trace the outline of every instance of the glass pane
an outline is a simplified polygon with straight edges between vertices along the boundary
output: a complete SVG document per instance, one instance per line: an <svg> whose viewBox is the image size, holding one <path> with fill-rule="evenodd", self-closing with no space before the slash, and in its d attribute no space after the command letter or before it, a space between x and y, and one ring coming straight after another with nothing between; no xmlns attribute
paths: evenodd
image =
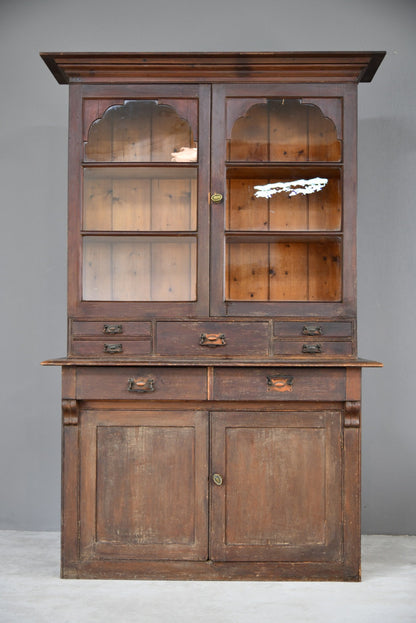
<svg viewBox="0 0 416 623"><path fill-rule="evenodd" d="M227 244L226 298L230 300L285 301L341 301L341 244L339 240L334 240L307 242L290 241L272 242L242 242L230 239Z"/></svg>
<svg viewBox="0 0 416 623"><path fill-rule="evenodd" d="M196 301L196 237L110 237L89 236L84 238L83 253L83 300L118 301Z"/></svg>
<svg viewBox="0 0 416 623"><path fill-rule="evenodd" d="M250 105L250 100L243 100L236 98L230 99L227 104L227 115L233 118L236 116L234 111L238 111L239 115L233 125L228 142L228 161L249 161L256 162L269 161L292 162L341 161L341 143L338 139L335 125L332 120L325 116L317 106L310 104L303 104L298 99L276 99Z"/></svg>
<svg viewBox="0 0 416 623"><path fill-rule="evenodd" d="M140 100L142 101L129 101L122 105L112 106L97 120L91 125L85 149L86 160L95 161L141 162L195 162L197 158L197 143L189 123L170 105L162 104L152 101ZM197 106L196 101L178 100L178 107L182 107L181 102L192 108Z"/></svg>
<svg viewBox="0 0 416 623"><path fill-rule="evenodd" d="M197 168L132 168L99 167L101 168L84 168L83 229L93 231L194 231L197 226Z"/></svg>
<svg viewBox="0 0 416 623"><path fill-rule="evenodd" d="M227 209L226 226L227 230L266 231L337 231L341 229L342 218L341 197L341 183L339 170L317 170L305 168L287 171L277 170L266 170L262 172L246 170L229 170L228 177Z"/></svg>

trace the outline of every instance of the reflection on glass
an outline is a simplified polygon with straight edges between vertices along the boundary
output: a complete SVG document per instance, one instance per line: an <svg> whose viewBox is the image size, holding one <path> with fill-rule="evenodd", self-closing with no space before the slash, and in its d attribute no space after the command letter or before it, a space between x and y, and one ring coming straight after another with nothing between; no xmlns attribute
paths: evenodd
<svg viewBox="0 0 416 623"><path fill-rule="evenodd" d="M342 208L341 175L340 170L325 171L325 177L316 169L309 178L305 176L306 169L299 168L289 175L288 171L267 168L261 171L257 177L253 178L253 171L248 169L228 168L228 175L226 225L227 230L242 231L340 231L342 224Z"/></svg>
<svg viewBox="0 0 416 623"><path fill-rule="evenodd" d="M160 237L156 236L124 237L88 236L84 238L83 253L83 300L110 301L196 301L196 237Z"/></svg>
<svg viewBox="0 0 416 623"><path fill-rule="evenodd" d="M172 168L164 167L152 168L144 167L140 168L132 167L118 168L108 167L84 168L83 229L93 231L190 231L196 229L197 201L197 170L193 168Z"/></svg>
<svg viewBox="0 0 416 623"><path fill-rule="evenodd" d="M181 147L178 151L171 154L171 162L197 162L197 148Z"/></svg>
<svg viewBox="0 0 416 623"><path fill-rule="evenodd" d="M181 162L194 162L197 158L196 139L189 124L172 106L148 100L137 100L110 107L101 118L96 120L89 129L88 138L85 148L85 156L88 161L129 162L162 162L179 161L171 157L175 154L181 154Z"/></svg>
<svg viewBox="0 0 416 623"><path fill-rule="evenodd" d="M339 301L341 297L341 245L339 240L333 239L323 242L312 241L308 242L287 241L273 242L242 242L230 239L227 244L226 292L228 300L253 301Z"/></svg>
<svg viewBox="0 0 416 623"><path fill-rule="evenodd" d="M303 195L312 194L320 191L325 187L329 179L316 177L308 180L303 179L287 182L278 182L262 185L254 186L255 191L255 197L269 198L278 193L286 192L290 197L298 195Z"/></svg>

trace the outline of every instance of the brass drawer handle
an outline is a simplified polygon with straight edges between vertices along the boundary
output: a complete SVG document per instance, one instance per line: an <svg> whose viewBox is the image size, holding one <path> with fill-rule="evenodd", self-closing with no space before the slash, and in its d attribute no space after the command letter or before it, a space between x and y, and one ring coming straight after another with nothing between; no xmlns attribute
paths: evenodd
<svg viewBox="0 0 416 623"><path fill-rule="evenodd" d="M103 331L104 334L111 334L111 335L123 333L123 329L121 324L104 324Z"/></svg>
<svg viewBox="0 0 416 623"><path fill-rule="evenodd" d="M220 486L223 484L223 478L220 474L216 473L215 472L212 476L212 479L215 485Z"/></svg>
<svg viewBox="0 0 416 623"><path fill-rule="evenodd" d="M322 327L317 325L304 325L302 330L302 334L308 336L314 336L321 335L323 334Z"/></svg>
<svg viewBox="0 0 416 623"><path fill-rule="evenodd" d="M150 378L128 378L128 391L139 393L151 392L155 391L154 383L154 379Z"/></svg>
<svg viewBox="0 0 416 623"><path fill-rule="evenodd" d="M226 345L226 339L224 334L206 333L202 333L200 337L200 342L199 342L201 346L213 347L222 346Z"/></svg>
<svg viewBox="0 0 416 623"><path fill-rule="evenodd" d="M274 377L270 376L267 376L268 391L287 392L293 392L293 386L294 380L293 376L278 376Z"/></svg>
<svg viewBox="0 0 416 623"><path fill-rule="evenodd" d="M105 343L104 346L104 352L112 354L119 353L123 352L123 345L120 343Z"/></svg>
<svg viewBox="0 0 416 623"><path fill-rule="evenodd" d="M302 353L313 354L318 354L322 352L322 349L321 344L303 344L302 349Z"/></svg>

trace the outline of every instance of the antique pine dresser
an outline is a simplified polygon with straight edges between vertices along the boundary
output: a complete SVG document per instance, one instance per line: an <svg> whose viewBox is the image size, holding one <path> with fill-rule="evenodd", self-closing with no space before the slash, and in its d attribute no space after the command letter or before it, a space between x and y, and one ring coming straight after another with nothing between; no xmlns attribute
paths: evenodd
<svg viewBox="0 0 416 623"><path fill-rule="evenodd" d="M372 81L384 52L313 53L46 53L41 55L59 83L69 85L69 239L68 262L68 356L43 363L62 366L62 576L67 578L260 579L360 580L360 404L362 367L380 364L357 358L356 305L356 180L357 84Z"/></svg>

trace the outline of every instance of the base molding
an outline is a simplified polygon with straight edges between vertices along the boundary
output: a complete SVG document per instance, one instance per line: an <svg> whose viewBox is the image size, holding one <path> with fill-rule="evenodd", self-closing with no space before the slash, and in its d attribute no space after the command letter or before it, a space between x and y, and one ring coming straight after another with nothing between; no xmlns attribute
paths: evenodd
<svg viewBox="0 0 416 623"><path fill-rule="evenodd" d="M61 578L74 579L124 579L147 580L172 580L183 581L187 580L220 581L361 581L360 569L347 568L343 562L331 563L319 563L241 562L185 561L108 561L99 560L64 566Z"/></svg>

